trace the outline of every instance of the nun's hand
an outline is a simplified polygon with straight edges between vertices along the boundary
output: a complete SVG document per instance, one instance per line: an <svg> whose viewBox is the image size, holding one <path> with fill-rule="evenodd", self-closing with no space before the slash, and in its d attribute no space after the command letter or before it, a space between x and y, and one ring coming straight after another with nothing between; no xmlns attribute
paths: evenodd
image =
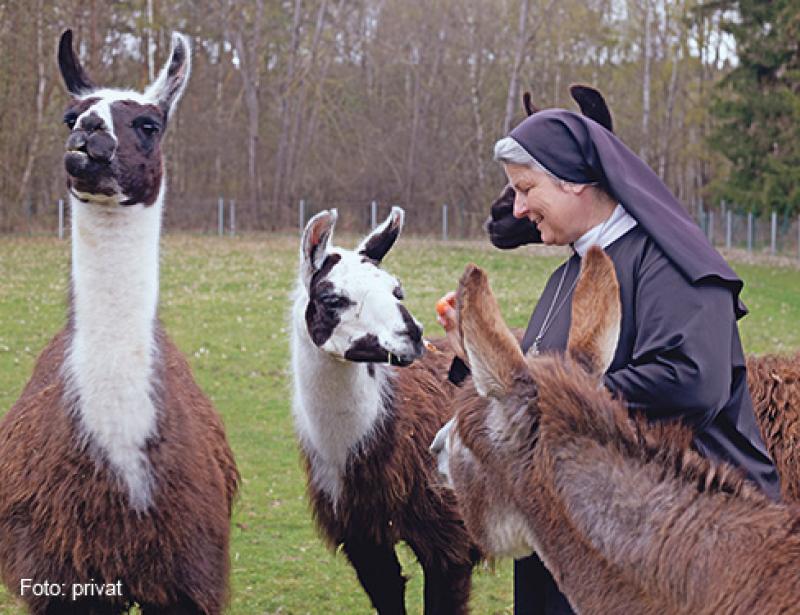
<svg viewBox="0 0 800 615"><path fill-rule="evenodd" d="M527 218L514 218L513 211L515 193L513 186L508 185L500 196L491 206L491 214L484 224L492 244L499 249L510 249L530 243L541 243L541 236L535 224Z"/></svg>
<svg viewBox="0 0 800 615"><path fill-rule="evenodd" d="M466 363L466 357L460 342L458 314L455 309L456 293L451 291L440 298L436 305L437 316L437 320L441 326L445 329L447 339L452 349L459 358Z"/></svg>

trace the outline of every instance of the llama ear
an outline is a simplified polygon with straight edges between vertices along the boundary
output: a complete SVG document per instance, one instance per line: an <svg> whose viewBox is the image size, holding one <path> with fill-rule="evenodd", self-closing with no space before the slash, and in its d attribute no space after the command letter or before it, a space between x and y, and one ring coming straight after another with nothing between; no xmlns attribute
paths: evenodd
<svg viewBox="0 0 800 615"><path fill-rule="evenodd" d="M579 277L573 294L571 324L567 347L567 354L581 365L589 373L599 378L607 371L611 364L615 353L620 331L621 311L618 283L613 263L600 247L592 246L583 257Z"/></svg>
<svg viewBox="0 0 800 615"><path fill-rule="evenodd" d="M541 110L533 104L532 100L531 93L526 90L523 94L523 106L526 113L528 117Z"/></svg>
<svg viewBox="0 0 800 615"><path fill-rule="evenodd" d="M579 106L583 115L592 119L603 126L612 133L613 131L613 123L610 111L603 97L599 91L589 86L577 84L570 85L570 93Z"/></svg>
<svg viewBox="0 0 800 615"><path fill-rule="evenodd" d="M364 238L358 247L357 252L374 261L379 263L393 246L401 231L404 221L404 210L399 207L393 207L390 214L384 222L373 230L368 236Z"/></svg>
<svg viewBox="0 0 800 615"><path fill-rule="evenodd" d="M191 68L190 49L189 37L173 31L171 48L169 58L156 79L145 91L145 96L157 104L168 118L175 105L180 98L187 84Z"/></svg>
<svg viewBox="0 0 800 615"><path fill-rule="evenodd" d="M72 29L67 29L62 34L59 42L58 51L58 61L61 74L69 93L75 96L80 96L96 88L86 73L73 49L72 42Z"/></svg>
<svg viewBox="0 0 800 615"><path fill-rule="evenodd" d="M491 289L485 272L473 264L469 264L462 275L457 292L457 309L459 316L461 342L468 359L477 391L481 396L488 397L503 398L508 395L514 382L523 373L527 373L527 366L518 342L503 320L499 307Z"/></svg>
<svg viewBox="0 0 800 615"><path fill-rule="evenodd" d="M338 215L336 209L321 211L310 219L305 228L301 241L301 267L304 281L308 285L314 272L321 267L329 251L330 242Z"/></svg>

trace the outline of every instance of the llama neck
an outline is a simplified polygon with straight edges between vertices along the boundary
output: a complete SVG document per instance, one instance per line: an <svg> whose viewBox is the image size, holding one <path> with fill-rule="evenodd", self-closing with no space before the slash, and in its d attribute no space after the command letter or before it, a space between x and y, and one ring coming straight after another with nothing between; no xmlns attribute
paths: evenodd
<svg viewBox="0 0 800 615"><path fill-rule="evenodd" d="M115 474L126 485L132 507L145 510L151 502L151 471L145 449L146 442L156 431L156 408L154 402L154 366L157 355L155 332L158 291L159 242L163 192L151 207L136 205L127 207L80 202L72 197L72 266L73 334L66 366L68 381L77 401L77 410L83 434L91 448L106 460Z"/></svg>
<svg viewBox="0 0 800 615"><path fill-rule="evenodd" d="M304 315L307 298L304 289L299 289L294 305L291 343L294 385L293 412L299 437L311 465L311 479L316 488L325 492L335 504L340 495L349 456L362 450L381 423L389 408L391 371L387 366L348 362L334 358L321 350L312 342L306 328Z"/></svg>

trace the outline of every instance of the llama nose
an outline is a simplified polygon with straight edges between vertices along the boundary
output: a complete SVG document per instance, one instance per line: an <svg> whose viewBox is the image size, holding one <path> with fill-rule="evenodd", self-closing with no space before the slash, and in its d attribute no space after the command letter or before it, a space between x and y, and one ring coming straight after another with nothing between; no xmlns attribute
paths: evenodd
<svg viewBox="0 0 800 615"><path fill-rule="evenodd" d="M106 129L105 123L99 115L95 113L91 113L81 118L80 129L90 134L96 131Z"/></svg>
<svg viewBox="0 0 800 615"><path fill-rule="evenodd" d="M98 162L106 163L110 162L114 155L116 148L116 143L113 137L108 133L104 131L99 131L89 135L86 144L86 151L90 158Z"/></svg>

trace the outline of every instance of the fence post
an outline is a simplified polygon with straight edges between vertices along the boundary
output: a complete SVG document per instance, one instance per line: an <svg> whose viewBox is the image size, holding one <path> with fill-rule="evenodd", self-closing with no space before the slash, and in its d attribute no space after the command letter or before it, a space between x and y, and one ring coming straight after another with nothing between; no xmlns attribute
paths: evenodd
<svg viewBox="0 0 800 615"><path fill-rule="evenodd" d="M219 197L218 202L218 235L221 237L224 233L224 199L221 197Z"/></svg>
<svg viewBox="0 0 800 615"><path fill-rule="evenodd" d="M230 207L229 218L229 229L231 237L235 236L236 232L236 202L232 199L229 206Z"/></svg>
<svg viewBox="0 0 800 615"><path fill-rule="evenodd" d="M442 210L442 240L447 242L448 236L448 205L443 203Z"/></svg>
<svg viewBox="0 0 800 615"><path fill-rule="evenodd" d="M300 198L299 205L299 229L301 234L303 233L305 225L305 200Z"/></svg>
<svg viewBox="0 0 800 615"><path fill-rule="evenodd" d="M771 214L771 221L770 250L772 255L775 255L777 250L777 212L773 211Z"/></svg>
<svg viewBox="0 0 800 615"><path fill-rule="evenodd" d="M374 199L371 203L371 213L370 217L371 223L370 230L376 229L377 223L377 203Z"/></svg>
<svg viewBox="0 0 800 615"><path fill-rule="evenodd" d="M708 237L710 242L713 247L714 243L714 211L712 210L708 212Z"/></svg>
<svg viewBox="0 0 800 615"><path fill-rule="evenodd" d="M63 240L64 230L64 203L63 199L58 199L58 236L59 240Z"/></svg>
<svg viewBox="0 0 800 615"><path fill-rule="evenodd" d="M753 216L752 212L748 212L747 217L747 251L751 253L753 246Z"/></svg>
<svg viewBox="0 0 800 615"><path fill-rule="evenodd" d="M730 249L732 242L732 211L727 209L726 214L726 249Z"/></svg>

